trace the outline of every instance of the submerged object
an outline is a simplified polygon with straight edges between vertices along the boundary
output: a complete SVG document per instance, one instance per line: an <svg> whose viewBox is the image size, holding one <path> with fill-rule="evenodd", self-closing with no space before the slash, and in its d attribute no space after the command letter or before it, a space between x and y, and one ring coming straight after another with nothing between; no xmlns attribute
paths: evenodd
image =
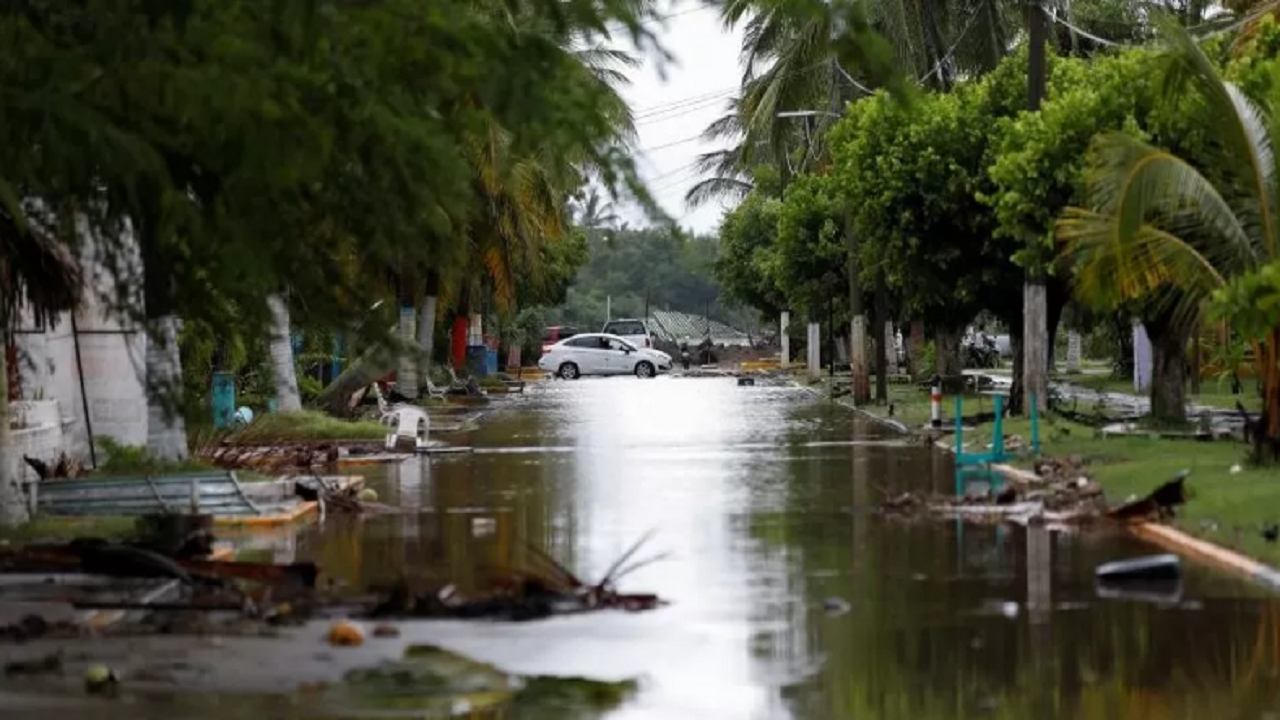
<svg viewBox="0 0 1280 720"><path fill-rule="evenodd" d="M1108 563L1098 566L1095 573L1098 580L1113 583L1127 581L1175 580L1181 577L1180 557L1173 554L1159 554Z"/></svg>

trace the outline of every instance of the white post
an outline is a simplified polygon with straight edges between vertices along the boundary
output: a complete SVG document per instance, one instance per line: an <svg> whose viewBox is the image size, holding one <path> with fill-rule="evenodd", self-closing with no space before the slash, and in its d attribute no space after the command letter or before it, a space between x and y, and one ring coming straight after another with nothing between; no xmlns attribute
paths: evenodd
<svg viewBox="0 0 1280 720"><path fill-rule="evenodd" d="M1152 347L1144 326L1136 321L1133 330L1134 374L1134 388L1136 393L1142 393L1149 389L1152 372Z"/></svg>
<svg viewBox="0 0 1280 720"><path fill-rule="evenodd" d="M821 370L821 341L820 324L816 322L810 322L807 327L807 368L809 377L816 378L820 376Z"/></svg>
<svg viewBox="0 0 1280 720"><path fill-rule="evenodd" d="M788 368L790 361L789 328L790 315L789 311L782 311L780 321L780 339L781 347L780 364L782 368Z"/></svg>
<svg viewBox="0 0 1280 720"><path fill-rule="evenodd" d="M1066 369L1068 373L1079 373L1081 369L1082 343L1080 334L1074 330L1069 330L1068 335Z"/></svg>
<svg viewBox="0 0 1280 720"><path fill-rule="evenodd" d="M942 390L940 378L936 377L933 385L932 385L930 397L931 407L931 425L935 428L940 428L942 423L941 406L942 408Z"/></svg>
<svg viewBox="0 0 1280 720"><path fill-rule="evenodd" d="M606 323L611 321L611 295L606 297Z"/></svg>

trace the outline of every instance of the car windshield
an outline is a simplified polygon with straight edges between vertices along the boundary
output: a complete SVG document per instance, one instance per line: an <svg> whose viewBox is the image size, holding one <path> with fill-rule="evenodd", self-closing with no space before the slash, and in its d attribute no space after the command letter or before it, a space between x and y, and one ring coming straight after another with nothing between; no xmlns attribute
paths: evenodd
<svg viewBox="0 0 1280 720"><path fill-rule="evenodd" d="M609 323L608 333L620 335L644 335L646 332L643 324L637 321L626 321L622 322Z"/></svg>

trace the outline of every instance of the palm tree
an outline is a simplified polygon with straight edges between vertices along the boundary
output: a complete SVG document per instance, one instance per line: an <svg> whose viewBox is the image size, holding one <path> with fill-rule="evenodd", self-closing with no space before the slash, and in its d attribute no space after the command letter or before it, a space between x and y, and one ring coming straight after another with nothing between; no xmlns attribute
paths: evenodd
<svg viewBox="0 0 1280 720"><path fill-rule="evenodd" d="M59 313L74 309L79 302L83 286L80 268L61 243L30 223L19 208L0 205L0 525L8 526L25 522L29 510L19 486L21 457L13 451L10 425L8 347L11 340L11 330L21 309L25 308L37 322L52 325Z"/></svg>
<svg viewBox="0 0 1280 720"><path fill-rule="evenodd" d="M1166 22L1169 42L1166 97L1188 88L1194 91L1204 128L1212 128L1216 141L1198 168L1182 158L1123 133L1109 133L1096 138L1087 179L1088 208L1070 208L1056 226L1065 257L1075 263L1074 291L1081 299L1105 306L1142 302L1156 337L1151 399L1153 416L1167 421L1186 418L1182 366L1189 334L1211 294L1280 260L1280 231L1274 181L1280 169L1272 149L1280 143L1280 128L1272 122L1270 110L1254 103L1237 87L1223 78L1185 30ZM1280 438L1280 328L1273 321L1258 344L1258 372L1264 387L1267 438Z"/></svg>
<svg viewBox="0 0 1280 720"><path fill-rule="evenodd" d="M301 401L297 383L295 360L292 345L292 332L289 309L283 296L279 294L268 296L267 303L270 314L269 349L271 359L277 409L281 412L293 412L301 410Z"/></svg>

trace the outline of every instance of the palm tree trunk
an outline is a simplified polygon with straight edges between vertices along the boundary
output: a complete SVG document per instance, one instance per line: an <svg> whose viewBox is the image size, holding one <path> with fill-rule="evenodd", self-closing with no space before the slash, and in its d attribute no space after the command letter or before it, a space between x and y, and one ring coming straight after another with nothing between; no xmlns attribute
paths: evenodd
<svg viewBox="0 0 1280 720"><path fill-rule="evenodd" d="M851 216L847 215L845 227L848 250L848 286L851 319L850 340L850 363L852 400L858 404L869 402L871 394L866 354L867 338L867 321L857 258L857 248L851 229Z"/></svg>
<svg viewBox="0 0 1280 720"><path fill-rule="evenodd" d="M20 480L21 476L19 454L13 449L13 437L10 425L8 348L8 335L0 331L0 526L10 527L22 524L29 519L28 506L21 490Z"/></svg>
<svg viewBox="0 0 1280 720"><path fill-rule="evenodd" d="M1264 400L1264 415L1266 419L1266 438L1273 443L1280 441L1280 327L1272 329L1261 352L1256 354L1265 362L1261 372Z"/></svg>
<svg viewBox="0 0 1280 720"><path fill-rule="evenodd" d="M416 355L417 346L415 337L416 327L415 306L411 298L400 305L399 327L399 339L403 346L398 354L398 360L396 374L396 389L399 394L410 400L418 398L420 384L418 373L419 361Z"/></svg>
<svg viewBox="0 0 1280 720"><path fill-rule="evenodd" d="M1157 423L1178 425L1186 422L1186 395L1185 391L1187 356L1186 349L1191 329L1187 323L1166 316L1144 323L1152 342L1152 373L1150 391L1151 419Z"/></svg>
<svg viewBox="0 0 1280 720"><path fill-rule="evenodd" d="M344 372L324 389L317 398L317 402L327 412L336 416L344 417L349 414L348 403L353 394L386 376L395 366L395 356L379 344L354 360Z"/></svg>
<svg viewBox="0 0 1280 720"><path fill-rule="evenodd" d="M433 270L428 272L424 297L418 318L418 331L417 338L421 352L421 362L419 368L420 377L424 383L428 379L434 347L434 339L440 280L438 272Z"/></svg>
<svg viewBox="0 0 1280 720"><path fill-rule="evenodd" d="M169 462L185 461L189 455L181 400L182 370L178 343L179 321L172 313L158 317L153 335L147 338L145 361L148 390L148 431L147 450L152 457Z"/></svg>
<svg viewBox="0 0 1280 720"><path fill-rule="evenodd" d="M274 382L274 393L277 403L277 410L281 412L295 412L301 410L301 402L297 384L295 358L293 354L290 311L281 295L270 295L267 300L271 318L269 345Z"/></svg>

